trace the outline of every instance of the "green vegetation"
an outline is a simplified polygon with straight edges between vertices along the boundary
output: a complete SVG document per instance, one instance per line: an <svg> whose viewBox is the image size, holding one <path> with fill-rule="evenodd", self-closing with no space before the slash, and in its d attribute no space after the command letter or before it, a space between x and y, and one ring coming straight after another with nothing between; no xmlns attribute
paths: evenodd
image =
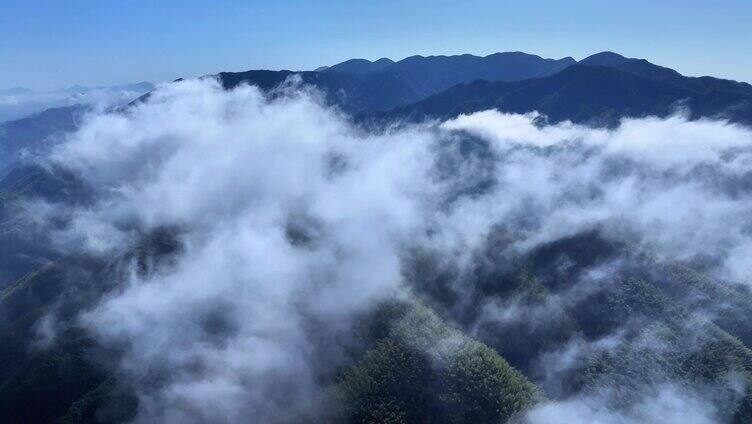
<svg viewBox="0 0 752 424"><path fill-rule="evenodd" d="M601 352L590 360L580 377L586 392L598 393L608 388L615 389L616 394L611 400L613 407L626 407L640 394L648 393L661 383L678 382L687 387L715 387L713 404L723 406L721 410L739 417L752 407L748 382L752 382L752 351L739 340L718 327L704 317L695 315L675 303L664 293L653 285L641 280L626 280L616 285L615 291L606 298L606 309L617 320L628 319L633 321L632 327L615 348ZM736 382L745 389L741 398L732 387Z"/></svg>
<svg viewBox="0 0 752 424"><path fill-rule="evenodd" d="M41 352L27 361L9 378L0 385L0 415L6 423L48 423L53 421L68 409L69 405L103 382L104 376L86 358L87 341L80 340L69 340L59 346Z"/></svg>
<svg viewBox="0 0 752 424"><path fill-rule="evenodd" d="M745 343L752 302L749 293L734 286L725 285L679 264L661 265L653 261L642 276L607 279L575 296L569 295L580 269L588 269L607 248L587 248L576 245L593 241L587 237L560 242L526 258L512 258L510 266L476 270L472 297L459 298L447 287L456 274L438 267L426 256L418 273L427 290L421 297L436 305L440 314L414 298L384 302L358 320L353 331L356 342L345 365L339 371L330 386L335 413L334 421L364 423L509 422L549 396L559 398L583 394L608 394L604 399L610 409L625 409L667 383L707 390L708 401L722 409L725 422L749 422L752 410L752 352ZM46 264L0 291L0 334L6 342L0 348L0 422L114 423L133 419L138 403L135 393L108 371L98 368L90 355L98 347L79 330L66 329L47 349L30 345L41 318L60 305L67 305L73 313L82 307L81 299L60 297L61 288L83 269L92 274L96 268L84 259L68 259ZM593 349L561 372L558 390L544 394L537 384L548 389L538 368L543 355L565 349L573 339L593 343L604 337L615 338L610 347ZM168 261L180 248L175 235L179 229L162 229L147 236L131 255L143 273L155 257ZM511 320L480 319L484 306L499 313L513 307ZM550 264L561 263L561 252L575 252L564 275ZM716 304L719 298L730 313L710 315L699 313ZM479 263L501 263L502 259L491 255L479 259ZM474 340L463 331L472 330ZM454 302L467 302L459 309Z"/></svg>
<svg viewBox="0 0 752 424"><path fill-rule="evenodd" d="M134 418L138 400L133 393L123 391L119 386L116 379L111 377L100 384L77 401L72 404L61 418L57 420L58 424L108 423L127 422Z"/></svg>
<svg viewBox="0 0 752 424"><path fill-rule="evenodd" d="M365 338L377 337L375 345L367 351L359 362L343 372L337 384L337 390L345 406L345 417L347 422L503 422L542 399L538 389L489 347L471 339L444 323L430 310L416 302L382 304L375 316L370 317Z"/></svg>

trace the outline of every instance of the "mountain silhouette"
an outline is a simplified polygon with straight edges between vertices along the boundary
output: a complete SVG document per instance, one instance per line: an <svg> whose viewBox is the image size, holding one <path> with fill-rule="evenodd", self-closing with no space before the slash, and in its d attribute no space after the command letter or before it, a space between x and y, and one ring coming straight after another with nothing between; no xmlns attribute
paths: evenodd
<svg viewBox="0 0 752 424"><path fill-rule="evenodd" d="M518 52L505 52L482 57L470 55L446 56L412 56L396 62L384 59L373 62L363 59L354 59L315 71L254 71L221 73L217 75L225 88L232 88L242 83L256 85L266 90L277 86L296 73L303 83L312 85L324 92L327 101L358 117L360 121L382 122L396 120L440 119L491 108L507 112L524 113L538 110L552 122L568 120L593 125L615 126L622 117L663 116L678 112L687 113L691 119L706 117L727 119L733 122L752 123L752 86L746 83L710 77L687 77L672 69L660 66L643 59L628 58L612 52L597 53L578 62L569 57L556 60Z"/></svg>
<svg viewBox="0 0 752 424"><path fill-rule="evenodd" d="M480 79L495 81L515 81L554 74L577 62L571 58L555 60L519 52L506 52L482 57L470 55L446 56L412 56L396 62L384 58L373 62L362 59L349 60L318 71L297 72L305 83L313 84L325 92L327 96L346 111L353 113L387 110L412 103L461 83L471 82ZM226 89L242 83L254 84L266 90L282 82L291 75L292 71L258 71L222 73L217 74Z"/></svg>
<svg viewBox="0 0 752 424"><path fill-rule="evenodd" d="M627 59L612 53L602 53L588 58L552 76L509 83L505 82L480 80L458 85L413 104L384 112L360 116L364 121L374 117L377 121L403 120L416 121L428 119L444 119L463 114L492 109L513 113L541 112L552 122L570 121L597 126L614 126L624 117L665 116L678 112L685 113L693 120L705 117L727 119L733 122L752 124L752 86L745 83L708 77L686 77L673 70L656 65L641 59Z"/></svg>

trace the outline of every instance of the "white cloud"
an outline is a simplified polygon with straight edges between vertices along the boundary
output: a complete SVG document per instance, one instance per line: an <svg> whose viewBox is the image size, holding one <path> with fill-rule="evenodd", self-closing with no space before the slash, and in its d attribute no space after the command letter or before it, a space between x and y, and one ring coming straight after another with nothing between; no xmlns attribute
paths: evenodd
<svg viewBox="0 0 752 424"><path fill-rule="evenodd" d="M559 402L551 402L543 404L531 411L527 416L527 423L533 424L580 423L605 424L625 424L647 422L662 424L682 423L691 424L709 424L719 422L719 412L700 392L670 384L665 384L656 388L655 392L640 399L632 405L616 411L607 405L603 398L595 397L580 398Z"/></svg>
<svg viewBox="0 0 752 424"><path fill-rule="evenodd" d="M54 152L50 159L73 169L98 192L95 204L64 212L71 224L54 234L57 243L106 256L131 249L139 234L160 228L175 228L184 248L176 262L147 274L132 272L122 287L81 318L102 342L127 347L120 368L135 384L142 402L138 418L145 421L244 421L249 415L260 421L294 420L297 414L315 414L321 392L317 379L322 343L335 350L337 335L346 334L352 314L401 289L403 253L407 247L426 244L462 263L483 241L492 227L501 223L520 230L512 248L521 252L550 240L601 226L609 237L646 247L667 258L685 259L701 253L720 257L717 275L741 281L749 272L751 198L744 181L752 132L718 121L687 122L685 118L627 120L616 130L592 129L567 123L544 127L534 125L535 116L483 112L437 125L416 126L382 134L368 134L348 123L346 118L294 86L271 101L252 86L225 91L212 79L186 81L162 86L144 103L124 113L96 115ZM701 422L713 412L696 398L679 400L669 386L640 408L664 420L683 417L689 422ZM549 422L558 416L608 423L634 419L590 406L566 403L542 406L531 415L532 422ZM490 144L490 149L471 159L457 147L467 142L466 132ZM467 189L488 176L494 182L485 188ZM302 245L289 237L291 226L302 235ZM442 175L442 159L453 165ZM334 369L336 355L325 363ZM711 166L709 177L701 166Z"/></svg>

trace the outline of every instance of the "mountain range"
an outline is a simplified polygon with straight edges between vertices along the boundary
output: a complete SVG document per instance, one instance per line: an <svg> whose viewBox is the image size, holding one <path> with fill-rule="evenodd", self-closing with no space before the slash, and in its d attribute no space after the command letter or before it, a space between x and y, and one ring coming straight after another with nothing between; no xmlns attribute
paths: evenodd
<svg viewBox="0 0 752 424"><path fill-rule="evenodd" d="M530 78L552 75L575 63L573 58L555 60L518 52L507 52L481 57L472 55L446 56L412 56L396 62L384 58L373 62L363 59L354 59L314 71L298 72L304 82L314 85L327 93L328 98L350 113L367 112L390 109L412 103L461 83L471 82L479 79L493 81L517 81ZM233 73L220 73L219 77L228 89L242 82L267 88L282 81L293 72L287 71L250 71Z"/></svg>
<svg viewBox="0 0 752 424"><path fill-rule="evenodd" d="M579 61L570 58L550 59L519 52L505 52L481 57L467 54L455 56L412 56L396 62L386 58L376 60L354 59L313 71L253 70L242 72L221 72L215 75L227 90L244 83L271 90L296 75L303 83L316 87L324 94L326 101L353 116L356 121L370 128L387 126L399 122L416 122L447 119L463 114L492 109L512 113L540 112L549 123L568 121L594 126L616 127L623 118L653 116L663 117L677 113L686 114L690 119L717 118L748 125L752 124L752 84L710 77L686 77L672 69L653 64L643 59L628 58L612 52L597 53ZM20 145L32 153L36 152L35 143L74 128L70 123L80 120L82 109L78 106L60 108L12 122L0 123L0 152L6 152L0 162L0 169L17 160ZM154 88L150 82L99 89L109 92L126 92L135 97ZM97 90L80 87L73 87L60 92L80 94ZM16 88L10 91L23 94L32 90Z"/></svg>
<svg viewBox="0 0 752 424"><path fill-rule="evenodd" d="M721 118L745 124L752 124L752 86L746 83L709 77L686 77L673 70L653 64L643 59L632 59L610 52L594 54L578 62L569 57L556 60L518 52L509 52L480 57L471 55L449 56L412 56L397 62L385 58L372 62L362 59L355 59L315 71L298 72L302 81L322 89L329 101L361 119L379 121L441 119L490 108L505 112L522 113L537 111L547 115L551 122L570 121L584 124L615 126L622 117L666 116L684 110L693 119L704 117ZM217 74L224 86L229 89L244 82L267 89L281 83L295 72L287 71L249 71Z"/></svg>
<svg viewBox="0 0 752 424"><path fill-rule="evenodd" d="M253 104L259 111L240 115L236 102L217 109L211 101L182 104L154 119L129 113L150 98L151 84L140 84L107 113L119 118L100 122L85 134L96 142L79 147L81 167L40 160L98 112L85 104L55 107L0 124L0 368L0 423L83 423L150 422L156 406L218 389L231 401L240 395L241 420L286 422L429 423L667 422L664 417L688 416L698 422L752 423L752 293L746 283L715 272L723 260L746 267L750 225L746 223L752 178L746 169L748 148L728 141L748 134L752 119L752 85L710 77L690 77L647 61L604 51L579 61L508 52L484 56L412 56L399 61L354 59L312 71L258 70L212 74L226 91L247 84L259 87L270 102L301 84L314 86L347 121L321 138L363 137L319 155L304 119L307 108L292 109L291 118L264 128L286 104ZM710 164L692 160L706 152L699 148L680 158L682 167L648 149L619 151L568 139L569 125L555 127L565 134L553 144L496 143L468 130L454 132L409 124L447 120L490 109L513 114L540 113L522 133L549 136L546 125L569 121L583 125L574 130L622 140L619 128L626 118L682 116L705 138L720 130L724 151ZM432 220L404 219L421 230L381 234L389 220L414 213L407 200L369 215L362 235L348 226L355 216L379 208L379 199L414 191L424 174L412 172L414 163L428 164L432 191L414 195L437 211ZM405 291L356 311L339 306L367 291L341 267L364 279L399 279ZM258 284L230 294L270 308L288 301L301 315L264 317L225 297L225 276ZM221 415L224 402L203 402L162 418L178 422L232 422L237 416ZM265 355L234 354L280 335L284 342L299 335L285 326L306 330L298 350L273 347ZM422 157L375 142L400 136L417 146L429 139L435 142ZM250 415L244 396L260 396L281 414L276 417ZM121 322L130 323L146 320L147 340L119 340ZM160 172L167 176L133 203L119 203ZM235 237L251 239L264 223L265 242L232 250ZM216 226L221 237L208 250L220 253L203 262L201 245ZM116 315L94 334L94 316L113 303ZM317 124L328 128L341 115L317 110ZM141 202L153 201L165 209L128 215ZM220 111L187 121L175 117L187 111ZM302 291L277 297L296 278L305 283ZM194 140L180 137L200 131L195 156L184 146ZM398 245L393 256L383 255L382 237ZM382 181L405 168L407 177L390 186ZM15 87L0 96L34 96L32 91ZM152 290L124 300L120 296L151 284ZM175 275L185 258L200 265ZM165 314L148 315L154 305L170 305ZM193 338L187 341L166 334L165 327ZM161 355L178 344L190 353ZM240 268L244 254L262 259ZM296 260L306 264L302 271L284 268ZM367 247L352 257L353 240ZM268 393L253 385L271 380ZM291 369L273 367L291 357ZM191 201L198 204L196 216L187 214ZM474 242L453 242L458 232ZM238 210L254 212L234 222ZM257 269L273 270L253 281ZM161 132L158 120L175 124ZM223 358L220 367L203 356ZM149 354L127 356L135 347ZM321 295L323 306L307 304ZM165 222L170 216L195 218ZM117 341L105 344L101 332Z"/></svg>

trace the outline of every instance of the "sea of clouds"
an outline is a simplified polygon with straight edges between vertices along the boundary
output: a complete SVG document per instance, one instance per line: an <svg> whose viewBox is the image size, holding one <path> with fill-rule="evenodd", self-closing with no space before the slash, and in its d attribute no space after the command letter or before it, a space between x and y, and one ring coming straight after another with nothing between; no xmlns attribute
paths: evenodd
<svg viewBox="0 0 752 424"><path fill-rule="evenodd" d="M161 85L148 99L124 112L94 113L50 155L47 162L73 171L93 192L93 200L76 205L35 203L36 223L67 223L49 227L52 242L61 249L99 257L118 257L138 246L145 235L168 228L181 247L173 260L141 272L134 263L117 288L78 318L101 344L123 349L115 368L136 391L140 401L137 420L147 422L265 422L286 422L318 416L326 402L322 381L347 359L340 347L356 316L386 298L412 295L404 279L406 259L415 248L431 251L463 272L470 271L473 253L483 248L489 234L500 226L515 230L508 254L520 255L546 243L593 229L660 259L692 263L702 258L703 272L729 283L749 284L749 256L752 251L752 130L722 121L689 121L681 114L668 118L625 119L617 129L596 129L567 123L539 127L536 114L510 115L491 110L450 120L366 131L336 109L325 105L316 92L293 82L270 95L247 85L227 92L212 78ZM649 415L657 422L714 422L717 413L696 390L684 390L668 383L658 388L659 397L642 399L631 411L609 411L593 398L573 398L545 404L529 413L530 422L636 422ZM483 319L514 319L514 304L494 303ZM462 292L462 278L455 279L453 290Z"/></svg>

